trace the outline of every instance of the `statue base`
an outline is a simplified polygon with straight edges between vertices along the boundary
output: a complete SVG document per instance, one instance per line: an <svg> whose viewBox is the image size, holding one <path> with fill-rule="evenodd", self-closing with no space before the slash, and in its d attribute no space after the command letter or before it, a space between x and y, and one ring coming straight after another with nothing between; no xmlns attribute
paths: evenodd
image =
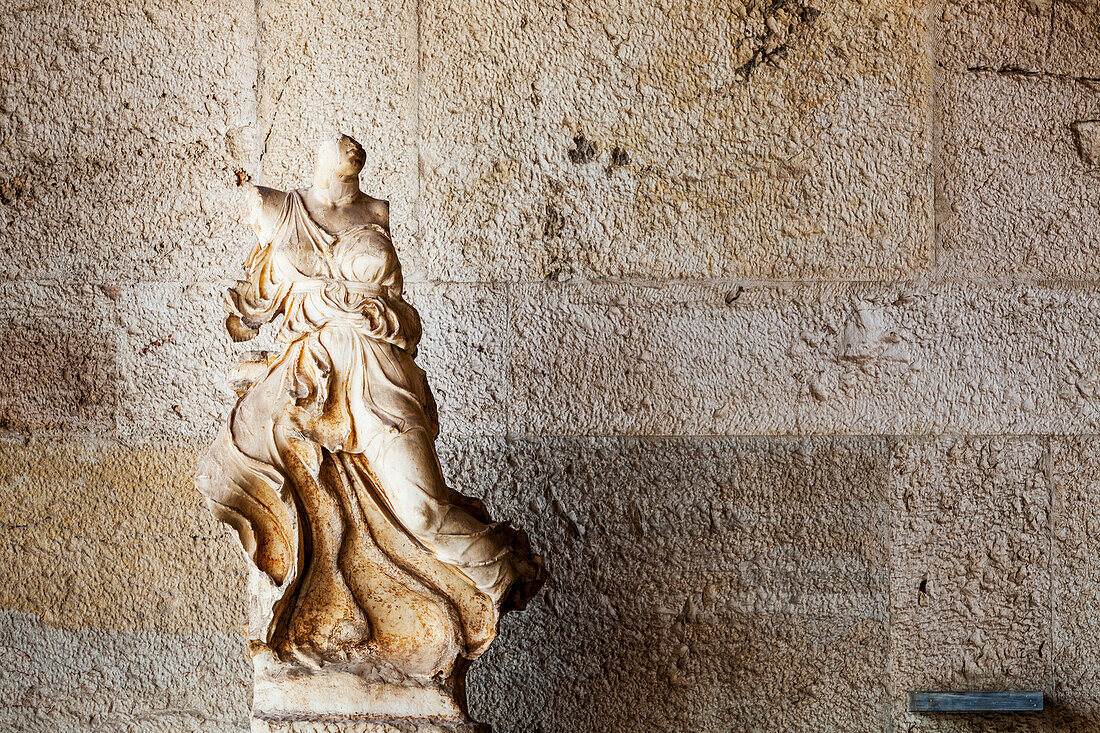
<svg viewBox="0 0 1100 733"><path fill-rule="evenodd" d="M286 720L261 720L253 717L250 733L492 733L488 726L467 723L455 725L404 721L383 722L338 718Z"/></svg>
<svg viewBox="0 0 1100 733"><path fill-rule="evenodd" d="M281 667L256 659L251 733L490 733L490 727L471 722L466 712L463 681L465 669L459 668L449 684L439 684L437 680L394 682L365 678L353 672L329 668L317 670Z"/></svg>

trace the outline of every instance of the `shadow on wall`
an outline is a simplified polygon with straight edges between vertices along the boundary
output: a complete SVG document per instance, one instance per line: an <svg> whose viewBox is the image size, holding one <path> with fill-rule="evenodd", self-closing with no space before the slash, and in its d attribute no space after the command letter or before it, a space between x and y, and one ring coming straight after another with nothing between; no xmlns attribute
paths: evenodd
<svg viewBox="0 0 1100 733"><path fill-rule="evenodd" d="M459 491L492 486L486 502L503 516L523 519L551 569L551 583L526 612L505 619L501 640L471 671L471 703L475 716L493 724L495 731L750 730L881 730L887 720L888 509L884 486L886 443L879 439L825 440L576 438L444 446L444 459Z"/></svg>

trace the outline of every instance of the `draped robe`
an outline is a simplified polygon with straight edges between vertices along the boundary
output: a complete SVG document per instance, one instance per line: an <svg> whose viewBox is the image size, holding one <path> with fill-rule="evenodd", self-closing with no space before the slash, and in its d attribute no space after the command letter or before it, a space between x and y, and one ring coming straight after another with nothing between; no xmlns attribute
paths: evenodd
<svg viewBox="0 0 1100 733"><path fill-rule="evenodd" d="M280 316L278 353L240 364L235 384L240 398L200 467L195 480L218 517L234 527L253 566L253 601L249 637L255 649L286 663L318 667L335 664L424 679L451 669L457 654L474 659L493 640L500 604L519 574L512 529L489 522L481 505L446 488L433 446L438 427L424 374L413 360L422 329L416 311L403 299L401 270L387 230L369 223L331 234L311 219L300 192L288 192L271 238L258 244L247 262L248 278L226 294L229 311L251 330Z"/></svg>

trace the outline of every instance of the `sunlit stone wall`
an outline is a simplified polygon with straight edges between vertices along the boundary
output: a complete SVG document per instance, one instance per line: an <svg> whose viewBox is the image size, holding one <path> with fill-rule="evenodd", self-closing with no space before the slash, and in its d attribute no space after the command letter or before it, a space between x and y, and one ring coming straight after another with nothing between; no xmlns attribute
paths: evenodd
<svg viewBox="0 0 1100 733"><path fill-rule="evenodd" d="M512 0L11 1L0 15L0 730L24 731L247 731L250 672L243 645L243 561L228 533L207 514L189 481L196 459L232 403L221 378L239 350L221 332L220 290L239 275L252 236L235 218L239 180L305 186L317 138L341 129L365 142L364 189L392 201L395 240L427 329L421 357L441 405L441 452L450 482L528 528L554 579L528 612L505 620L500 641L471 674L473 711L501 733L659 731L1100 731L1100 261L1100 7L1095 0ZM903 709L907 689L1043 689L1048 712L1011 721L917 718Z"/></svg>

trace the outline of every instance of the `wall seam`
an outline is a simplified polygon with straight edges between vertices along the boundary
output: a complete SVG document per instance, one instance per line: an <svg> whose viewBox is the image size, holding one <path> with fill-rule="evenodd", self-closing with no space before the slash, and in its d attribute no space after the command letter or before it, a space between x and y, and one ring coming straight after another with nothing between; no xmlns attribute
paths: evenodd
<svg viewBox="0 0 1100 733"><path fill-rule="evenodd" d="M939 3L930 3L927 11L929 15L926 25L926 40L930 103L929 110L929 123L931 166L933 194L932 209L932 234L933 268L936 281L942 277L944 265L942 227L945 219L950 215L950 205L944 193L945 182L942 168L943 154L943 138L942 129L943 121L941 85L942 79L939 63L938 35Z"/></svg>
<svg viewBox="0 0 1100 733"><path fill-rule="evenodd" d="M1054 479L1052 447L1052 436L1044 436L1044 464L1043 468L1048 492L1048 600L1049 616L1048 635L1049 681L1049 693L1052 697L1055 693L1056 665L1054 641L1055 637L1056 601L1054 584L1055 568L1054 547L1055 515L1056 503L1055 499L1056 483Z"/></svg>
<svg viewBox="0 0 1100 733"><path fill-rule="evenodd" d="M254 5L256 35L254 48L256 65L255 100L256 107L255 116L256 135L253 142L256 165L255 177L257 181L263 182L263 159L266 152L266 146L269 130L264 130L264 118L263 114L264 100L264 88L266 84L266 71L264 62L263 45L262 6L263 0L255 0Z"/></svg>
<svg viewBox="0 0 1100 733"><path fill-rule="evenodd" d="M893 596L895 556L894 549L895 522L893 480L893 458L897 442L897 436L884 436L884 454L885 466L882 472L887 513L887 534L886 625L886 711L885 730L889 733L894 733L896 727L894 710L896 693L894 667Z"/></svg>

